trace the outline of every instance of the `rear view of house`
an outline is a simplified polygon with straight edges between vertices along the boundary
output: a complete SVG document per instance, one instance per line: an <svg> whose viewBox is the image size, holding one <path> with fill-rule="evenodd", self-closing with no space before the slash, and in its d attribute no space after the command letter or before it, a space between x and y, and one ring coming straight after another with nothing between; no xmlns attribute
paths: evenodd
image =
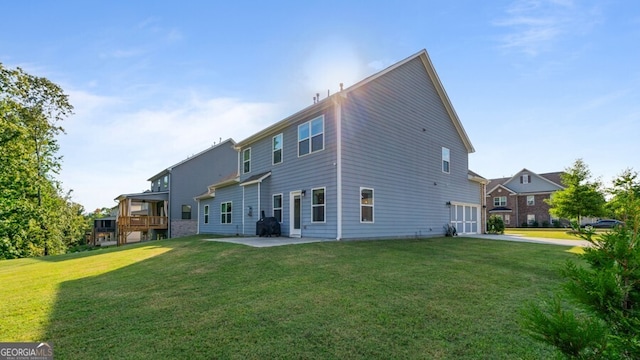
<svg viewBox="0 0 640 360"><path fill-rule="evenodd" d="M442 235L444 226L455 226L459 233L479 233L483 231L484 178L468 170L468 156L474 149L429 59L424 50L339 92L318 101L308 107L237 143L237 173L210 183L196 199L198 203L198 233L255 234L255 226L262 212L279 220L283 236L347 239L428 236Z"/></svg>

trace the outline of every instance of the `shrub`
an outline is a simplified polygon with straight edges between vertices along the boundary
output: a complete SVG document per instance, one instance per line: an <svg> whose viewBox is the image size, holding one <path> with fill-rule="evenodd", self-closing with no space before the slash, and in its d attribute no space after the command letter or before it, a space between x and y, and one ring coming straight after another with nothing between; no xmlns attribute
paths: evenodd
<svg viewBox="0 0 640 360"><path fill-rule="evenodd" d="M488 220L487 225L487 229L488 233L493 234L503 234L505 228L503 220L500 216L492 215Z"/></svg>
<svg viewBox="0 0 640 360"><path fill-rule="evenodd" d="M542 227L546 228L550 227L550 223L549 222L545 220L545 221L542 222Z"/></svg>

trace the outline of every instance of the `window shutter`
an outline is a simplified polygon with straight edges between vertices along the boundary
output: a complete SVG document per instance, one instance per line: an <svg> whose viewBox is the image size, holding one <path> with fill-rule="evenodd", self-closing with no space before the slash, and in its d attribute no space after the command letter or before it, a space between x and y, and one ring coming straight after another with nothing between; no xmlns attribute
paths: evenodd
<svg viewBox="0 0 640 360"><path fill-rule="evenodd" d="M520 178L520 182L522 185L523 181L523 177L521 174Z"/></svg>

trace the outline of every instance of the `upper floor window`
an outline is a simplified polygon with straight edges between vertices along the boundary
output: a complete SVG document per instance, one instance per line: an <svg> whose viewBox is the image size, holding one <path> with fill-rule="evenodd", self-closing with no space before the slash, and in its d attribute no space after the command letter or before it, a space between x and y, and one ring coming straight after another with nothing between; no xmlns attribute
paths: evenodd
<svg viewBox="0 0 640 360"><path fill-rule="evenodd" d="M531 206L535 205L535 196L531 195L528 195L527 198L527 205Z"/></svg>
<svg viewBox="0 0 640 360"><path fill-rule="evenodd" d="M282 194L275 194L277 195L273 195L273 215L277 220L278 222L282 222Z"/></svg>
<svg viewBox="0 0 640 360"><path fill-rule="evenodd" d="M182 219L191 219L191 205L182 205Z"/></svg>
<svg viewBox="0 0 640 360"><path fill-rule="evenodd" d="M298 156L302 156L311 153L325 149L324 148L324 116L321 116L298 126Z"/></svg>
<svg viewBox="0 0 640 360"><path fill-rule="evenodd" d="M361 222L374 222L374 190L370 188L360 188L361 195L360 193L361 201Z"/></svg>
<svg viewBox="0 0 640 360"><path fill-rule="evenodd" d="M282 154L283 138L283 134L279 134L273 137L272 149L273 153L272 162L274 165L282 162Z"/></svg>
<svg viewBox="0 0 640 360"><path fill-rule="evenodd" d="M523 184L527 184L531 182L531 176L527 174L524 174L520 176L520 183Z"/></svg>
<svg viewBox="0 0 640 360"><path fill-rule="evenodd" d="M208 224L209 222L209 205L205 205L203 210L204 216L204 224Z"/></svg>
<svg viewBox="0 0 640 360"><path fill-rule="evenodd" d="M325 222L325 189L323 188L312 189L312 222Z"/></svg>
<svg viewBox="0 0 640 360"><path fill-rule="evenodd" d="M228 201L230 202L222 202L221 205L221 212L220 210L221 216L221 224L231 224L232 222L232 202Z"/></svg>
<svg viewBox="0 0 640 360"><path fill-rule="evenodd" d="M169 178L168 174L167 176L166 174L164 177L164 188L168 188Z"/></svg>
<svg viewBox="0 0 640 360"><path fill-rule="evenodd" d="M445 173L450 173L450 151L448 148L442 147L442 171Z"/></svg>
<svg viewBox="0 0 640 360"><path fill-rule="evenodd" d="M506 206L507 200L506 196L502 196L498 197L494 197L494 206Z"/></svg>
<svg viewBox="0 0 640 360"><path fill-rule="evenodd" d="M243 150L243 173L247 173L250 172L251 168L251 148L246 148L248 149Z"/></svg>

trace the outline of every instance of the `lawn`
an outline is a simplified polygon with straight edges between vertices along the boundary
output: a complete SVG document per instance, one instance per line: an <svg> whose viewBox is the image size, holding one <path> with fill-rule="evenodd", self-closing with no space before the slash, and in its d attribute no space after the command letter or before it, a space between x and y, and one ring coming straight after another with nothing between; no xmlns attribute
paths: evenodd
<svg viewBox="0 0 640 360"><path fill-rule="evenodd" d="M0 341L52 341L56 359L128 358L203 358L259 359L272 358L340 359L403 358L455 359L536 359L554 357L551 349L523 335L518 326L518 312L524 302L559 287L560 279L557 270L571 256L566 247L461 238L320 243L268 248L251 248L240 245L202 241L198 236L39 259L0 261L0 315Z"/></svg>

